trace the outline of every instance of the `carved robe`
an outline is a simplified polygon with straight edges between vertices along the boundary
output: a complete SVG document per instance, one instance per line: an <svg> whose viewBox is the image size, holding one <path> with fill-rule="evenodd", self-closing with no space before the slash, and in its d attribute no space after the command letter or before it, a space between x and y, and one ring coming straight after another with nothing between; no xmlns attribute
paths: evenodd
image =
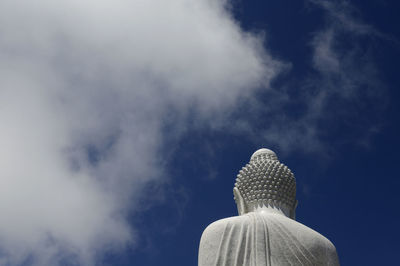
<svg viewBox="0 0 400 266"><path fill-rule="evenodd" d="M281 214L267 211L251 212L240 216L223 219L210 224L203 233L200 243L199 258L199 266L265 266L304 265L308 266L317 265L324 265L335 266L339 264L335 248L331 242L320 234L313 230Z"/></svg>

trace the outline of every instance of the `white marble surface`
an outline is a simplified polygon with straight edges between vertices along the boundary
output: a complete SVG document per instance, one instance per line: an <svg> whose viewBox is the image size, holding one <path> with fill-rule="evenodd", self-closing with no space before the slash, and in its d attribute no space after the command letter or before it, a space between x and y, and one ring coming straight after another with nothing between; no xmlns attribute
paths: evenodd
<svg viewBox="0 0 400 266"><path fill-rule="evenodd" d="M291 171L284 165L279 162L274 152L267 149L260 149L253 154L249 164L242 168L235 183L234 195L238 208L239 216L222 219L211 224L204 230L200 243L198 266L238 266L291 265L339 265L338 258L334 245L326 238L317 232L299 223L294 220L294 213L297 203L295 196L295 179Z"/></svg>

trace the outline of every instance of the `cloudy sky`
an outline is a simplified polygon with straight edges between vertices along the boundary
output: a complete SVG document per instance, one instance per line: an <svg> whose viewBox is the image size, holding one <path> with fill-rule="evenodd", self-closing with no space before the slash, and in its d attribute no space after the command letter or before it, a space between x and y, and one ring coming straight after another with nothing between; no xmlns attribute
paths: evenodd
<svg viewBox="0 0 400 266"><path fill-rule="evenodd" d="M396 1L258 0L88 0L30 1L0 0L0 238L0 265L55 265L138 265L196 265L199 240L203 229L212 221L237 214L232 192L235 176L254 151L262 147L273 149L282 162L289 166L297 178L298 220L325 235L336 245L342 265L394 265L399 247L397 226L400 182L397 168L400 158L396 151L400 146L399 109L397 102L400 78L397 72L400 55L400 35Z"/></svg>

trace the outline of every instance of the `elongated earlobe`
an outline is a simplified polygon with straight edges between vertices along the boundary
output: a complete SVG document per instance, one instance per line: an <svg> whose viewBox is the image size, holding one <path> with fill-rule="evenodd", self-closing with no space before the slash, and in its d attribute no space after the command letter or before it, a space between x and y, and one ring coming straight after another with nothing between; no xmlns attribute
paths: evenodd
<svg viewBox="0 0 400 266"><path fill-rule="evenodd" d="M235 187L233 190L234 198L237 205L238 213L239 215L243 215L243 214L247 213L247 209L243 198L239 190Z"/></svg>
<svg viewBox="0 0 400 266"><path fill-rule="evenodd" d="M295 206L293 208L290 212L290 218L294 220L296 220L296 209L298 204L298 200L296 200Z"/></svg>

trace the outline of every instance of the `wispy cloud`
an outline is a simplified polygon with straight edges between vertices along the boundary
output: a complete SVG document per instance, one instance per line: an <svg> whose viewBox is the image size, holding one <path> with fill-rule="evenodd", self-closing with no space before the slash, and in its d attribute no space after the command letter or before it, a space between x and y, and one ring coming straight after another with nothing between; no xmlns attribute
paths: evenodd
<svg viewBox="0 0 400 266"><path fill-rule="evenodd" d="M257 143L261 143L260 136L264 137L263 144L269 146L275 146L281 151L301 150L303 152L317 152L321 154L329 154L333 152L333 146L350 142L368 146L368 139L382 127L380 116L387 103L386 92L374 59L374 41L379 40L389 40L389 38L361 19L357 9L346 1L335 1L313 0L308 2L309 11L321 10L325 21L311 36L308 45L310 49L309 62L310 71L304 71L305 75L293 78L290 68L282 78L288 81L282 81L271 90L261 92L248 104L252 107L246 110L246 115L241 119L237 120L237 128L252 137Z"/></svg>
<svg viewBox="0 0 400 266"><path fill-rule="evenodd" d="M324 9L326 13L326 26L320 31L315 34L311 43L313 50L312 64L317 74L310 78L307 86L313 86L317 88L309 98L311 102L309 116L316 116L320 125L328 127L321 130L322 135L326 135L326 130L347 131L355 131L349 134L350 138L343 141L362 142L370 136L369 131L381 127L380 115L385 108L387 99L385 85L381 80L379 72L375 63L374 52L374 42L378 39L389 39L368 23L362 21L356 8L346 1L338 1L334 2L313 0L312 2L319 7ZM327 123L321 123L323 119L338 125L329 127Z"/></svg>

